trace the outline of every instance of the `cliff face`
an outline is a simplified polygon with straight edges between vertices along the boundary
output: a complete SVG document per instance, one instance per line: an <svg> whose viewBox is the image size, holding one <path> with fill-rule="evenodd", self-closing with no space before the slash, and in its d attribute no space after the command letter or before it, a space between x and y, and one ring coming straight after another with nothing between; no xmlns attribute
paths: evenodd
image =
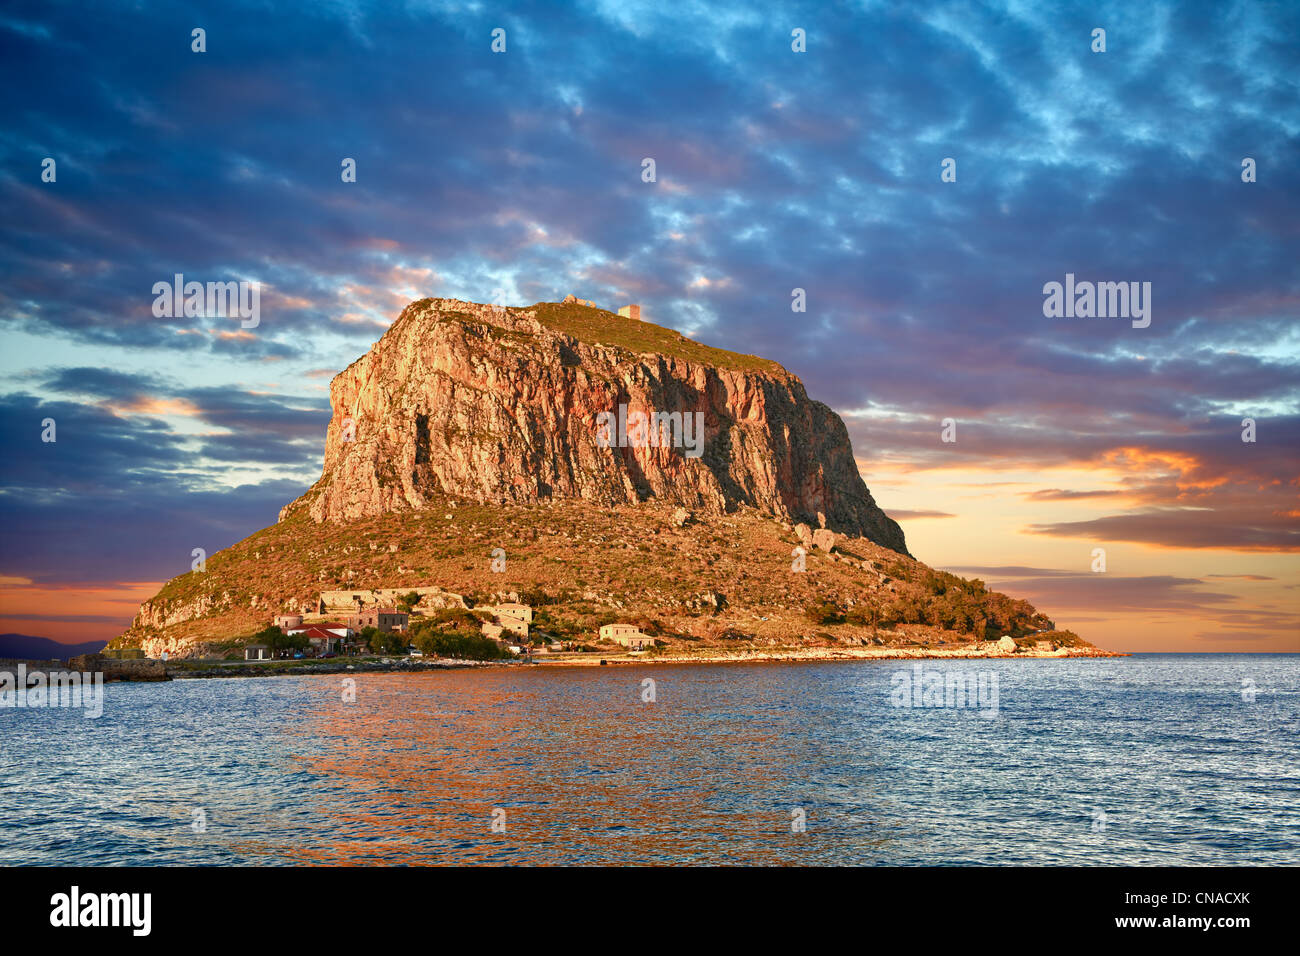
<svg viewBox="0 0 1300 956"><path fill-rule="evenodd" d="M824 526L906 554L903 532L876 505L857 470L846 429L833 410L808 398L801 381L774 363L702 346L666 329L585 306L544 304L525 309L506 309L442 298L413 302L373 348L333 380L323 476L306 494L282 510L281 520L303 508L316 523L346 521L394 512L422 510L440 495L483 503L533 503L550 498L573 498L610 506L649 500L720 514L744 504L785 520ZM632 413L679 413L689 422L702 421L704 439L698 449L650 442L619 443L619 426L602 427L601 413L617 413L621 405Z"/></svg>

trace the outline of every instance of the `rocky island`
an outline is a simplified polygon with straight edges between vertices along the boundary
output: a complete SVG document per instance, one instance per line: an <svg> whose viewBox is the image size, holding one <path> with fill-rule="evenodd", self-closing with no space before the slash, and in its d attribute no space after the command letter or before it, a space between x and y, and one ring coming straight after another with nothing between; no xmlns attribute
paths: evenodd
<svg viewBox="0 0 1300 956"><path fill-rule="evenodd" d="M410 304L370 351L333 378L322 478L284 508L277 523L207 558L205 569L178 576L142 605L131 626L111 646L140 648L152 658L234 657L278 614L323 620L333 612L321 595L417 591L438 596L414 607L411 621L463 629L475 611L507 600L533 609L524 650L566 650L548 660L611 659L702 660L942 656L1108 656L1026 603L922 563L909 554L902 530L877 505L862 478L844 424L830 408L809 398L800 380L773 361L709 347L670 329L574 301L510 308L446 299L423 299ZM634 650L601 639L601 628L619 623L648 638ZM698 451L688 455L675 435L683 420L702 424ZM605 427L618 409L618 441Z"/></svg>

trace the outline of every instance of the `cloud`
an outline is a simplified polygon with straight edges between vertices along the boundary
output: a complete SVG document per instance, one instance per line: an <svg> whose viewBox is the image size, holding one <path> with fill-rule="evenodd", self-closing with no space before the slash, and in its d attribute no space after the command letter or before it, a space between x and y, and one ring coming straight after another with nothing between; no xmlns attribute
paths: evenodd
<svg viewBox="0 0 1300 956"><path fill-rule="evenodd" d="M1076 491L1060 489L1042 489L1036 491L1023 493L1023 497L1035 501L1061 501L1084 500L1111 497L1126 494L1119 490L1102 490Z"/></svg>
<svg viewBox="0 0 1300 956"><path fill-rule="evenodd" d="M1217 609L1238 599L1234 594L1204 589L1198 579L1164 575L1123 577L1118 575L1081 573L1072 575L1051 575L1038 578L1022 578L1015 582L1016 590L1033 594L1035 603L1041 601L1043 606L1060 609L1105 607L1111 613L1125 610L1152 613L1175 611L1183 613L1200 612Z"/></svg>
<svg viewBox="0 0 1300 956"><path fill-rule="evenodd" d="M99 405L42 400L24 393L0 396L0 442L10 453L0 507L0 576L46 584L62 580L105 581L165 579L188 568L190 550L199 546L211 553L276 520L279 508L306 489L306 480L276 479L233 487L218 482L189 447L192 440L171 430L166 423L148 416L118 416ZM209 452L225 452L225 460L257 463L286 461L301 467L311 455L319 463L320 444L286 458L284 449L297 447L274 436L276 427L292 433L307 427L298 414L229 399L229 404L203 412L221 421L256 424L263 431L250 433L254 447L218 446L215 438L205 444ZM56 442L42 442L42 420L53 417L56 422Z"/></svg>
<svg viewBox="0 0 1300 956"><path fill-rule="evenodd" d="M1293 517L1283 518L1271 512L1246 513L1243 509L1227 512L1185 508L1165 508L1085 520L1030 525L1031 533L1062 537L1085 538L1098 542L1125 541L1177 548L1220 549L1244 551L1300 551L1300 521Z"/></svg>
<svg viewBox="0 0 1300 956"><path fill-rule="evenodd" d="M1092 620L1113 620L1123 614L1141 614L1148 623L1167 617L1191 621L1212 621L1224 633L1238 631L1255 637L1300 633L1300 608L1278 608L1257 602L1254 606L1242 606L1243 596L1209 588L1198 578L1163 575L1122 576L1111 573L1097 573L1022 566L962 566L949 569L954 573L981 578L991 587L1021 597L1072 624ZM1109 618L1089 618L1086 613L1104 609Z"/></svg>

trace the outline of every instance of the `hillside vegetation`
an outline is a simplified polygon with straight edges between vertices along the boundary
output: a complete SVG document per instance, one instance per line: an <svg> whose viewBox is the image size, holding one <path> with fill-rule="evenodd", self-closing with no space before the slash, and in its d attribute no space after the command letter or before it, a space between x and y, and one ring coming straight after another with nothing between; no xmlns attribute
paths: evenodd
<svg viewBox="0 0 1300 956"><path fill-rule="evenodd" d="M1007 635L1030 642L1047 639L1061 646L1088 646L1071 633L1053 631L1053 623L1027 603L987 589L982 582L938 571L862 538L839 537L836 552L810 551L803 572L792 570L799 539L789 526L747 510L676 526L671 510L652 503L606 508L575 500L505 507L446 500L424 511L318 525L299 513L209 557L205 572L189 572L167 583L115 645L166 647L174 654L233 647L262 628L274 614L297 610L315 600L320 590L436 586L464 595L472 606L510 597L537 607L536 627L562 639L593 643L600 624L634 622L668 649L861 645L901 646L981 641ZM505 571L492 571L492 554L498 548L505 552Z"/></svg>
<svg viewBox="0 0 1300 956"><path fill-rule="evenodd" d="M602 309L573 304L541 302L528 307L541 323L556 331L592 345L600 344L622 348L636 354L656 353L669 358L677 358L718 368L757 371L786 375L787 371L774 361L705 345L688 338L675 330L644 321L623 317Z"/></svg>

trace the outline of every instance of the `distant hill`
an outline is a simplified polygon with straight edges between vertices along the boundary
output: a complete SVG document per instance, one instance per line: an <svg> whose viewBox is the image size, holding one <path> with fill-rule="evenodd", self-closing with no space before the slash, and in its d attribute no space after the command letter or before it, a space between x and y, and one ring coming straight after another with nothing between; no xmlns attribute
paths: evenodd
<svg viewBox="0 0 1300 956"><path fill-rule="evenodd" d="M15 633L0 634L0 658L11 658L35 660L65 660L74 656L97 652L103 649L107 642L102 640L75 644L65 644L45 638Z"/></svg>

